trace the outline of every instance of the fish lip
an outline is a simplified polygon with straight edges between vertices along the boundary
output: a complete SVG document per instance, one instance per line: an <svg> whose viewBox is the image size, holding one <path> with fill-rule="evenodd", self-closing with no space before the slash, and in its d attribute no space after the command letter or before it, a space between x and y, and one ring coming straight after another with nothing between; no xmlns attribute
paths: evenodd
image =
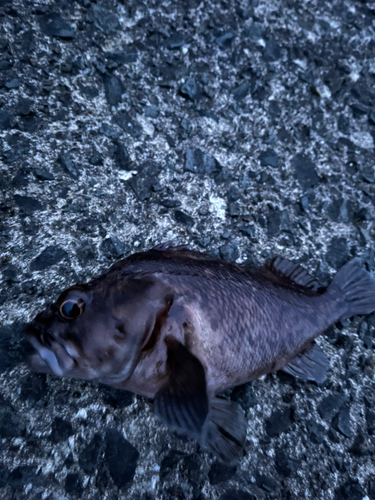
<svg viewBox="0 0 375 500"><path fill-rule="evenodd" d="M44 373L49 373L61 376L69 376L76 364L76 360L71 355L66 348L64 343L59 342L48 328L34 320L23 328L23 334L34 348L35 352L28 357L27 362L28 366L34 371L38 371ZM45 341L40 339L44 336Z"/></svg>

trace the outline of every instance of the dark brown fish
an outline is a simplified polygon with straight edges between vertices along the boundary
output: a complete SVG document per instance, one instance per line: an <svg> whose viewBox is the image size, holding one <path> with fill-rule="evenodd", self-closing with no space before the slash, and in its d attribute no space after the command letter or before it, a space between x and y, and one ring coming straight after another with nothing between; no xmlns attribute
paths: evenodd
<svg viewBox="0 0 375 500"><path fill-rule="evenodd" d="M75 285L63 292L58 300L37 316L25 332L37 352L30 359L31 368L40 372L97 381L153 398L155 403L155 412L170 426L193 436L222 460L230 462L242 456L246 432L246 422L242 411L235 403L214 396L220 391L281 369L299 378L321 382L325 379L328 362L323 352L312 341L333 323L357 314L368 314L375 310L375 278L362 268L360 259L356 258L347 263L337 274L324 294L317 293L317 284L302 267L279 257L260 270L221 261L183 247L170 247L166 243L147 252L135 254L115 264L104 274L85 285Z"/></svg>

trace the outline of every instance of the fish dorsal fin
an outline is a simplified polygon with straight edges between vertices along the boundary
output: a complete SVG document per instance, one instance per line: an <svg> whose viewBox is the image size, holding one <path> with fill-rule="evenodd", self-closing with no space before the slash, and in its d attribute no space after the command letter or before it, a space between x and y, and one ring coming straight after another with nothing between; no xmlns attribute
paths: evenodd
<svg viewBox="0 0 375 500"><path fill-rule="evenodd" d="M189 249L187 245L175 245L173 240L168 240L153 247L151 250L162 251L170 251L174 252L182 250L187 250Z"/></svg>
<svg viewBox="0 0 375 500"><path fill-rule="evenodd" d="M215 258L206 253L190 249L187 245L174 245L173 241L167 241L152 248L151 251L157 251L162 253L164 257L175 258L181 257L190 258L196 260L205 260L203 261L211 260L215 261L219 260Z"/></svg>
<svg viewBox="0 0 375 500"><path fill-rule="evenodd" d="M277 256L265 265L266 269L274 274L274 275L279 276L287 277L296 284L304 287L314 291L317 291L319 287L318 283L315 280L303 267L298 264L296 264L288 259Z"/></svg>

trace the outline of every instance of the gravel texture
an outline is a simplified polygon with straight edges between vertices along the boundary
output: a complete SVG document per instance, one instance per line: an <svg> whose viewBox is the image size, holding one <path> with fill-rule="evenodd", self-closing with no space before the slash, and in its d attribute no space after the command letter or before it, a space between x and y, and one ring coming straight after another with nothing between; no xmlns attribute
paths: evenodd
<svg viewBox="0 0 375 500"><path fill-rule="evenodd" d="M361 256L369 269L374 270L375 136L375 3L357 0L242 0L225 1L201 0L53 1L0 0L0 125L1 199L0 244L1 248L0 335L0 499L127 499L131 500L208 499L232 500L299 499L350 500L375 499L375 315L354 318L332 328L318 341L331 360L328 381L320 387L277 374L227 392L244 407L248 421L246 455L236 467L223 466L199 448L197 443L168 430L153 414L150 401L95 384L30 373L24 362L27 347L21 336L22 326L68 285L91 278L120 257L170 239L233 260L261 265L276 253L302 263L325 287L339 267L354 255Z"/></svg>

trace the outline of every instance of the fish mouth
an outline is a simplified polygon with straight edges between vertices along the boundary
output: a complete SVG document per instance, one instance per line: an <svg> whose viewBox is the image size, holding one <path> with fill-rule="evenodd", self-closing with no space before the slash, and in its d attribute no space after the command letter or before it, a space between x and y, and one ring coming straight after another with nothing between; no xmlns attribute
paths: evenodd
<svg viewBox="0 0 375 500"><path fill-rule="evenodd" d="M76 362L66 345L59 343L52 333L41 328L33 324L26 327L23 333L36 352L28 357L27 362L31 370L37 372L54 374L60 376L69 376L76 366Z"/></svg>

